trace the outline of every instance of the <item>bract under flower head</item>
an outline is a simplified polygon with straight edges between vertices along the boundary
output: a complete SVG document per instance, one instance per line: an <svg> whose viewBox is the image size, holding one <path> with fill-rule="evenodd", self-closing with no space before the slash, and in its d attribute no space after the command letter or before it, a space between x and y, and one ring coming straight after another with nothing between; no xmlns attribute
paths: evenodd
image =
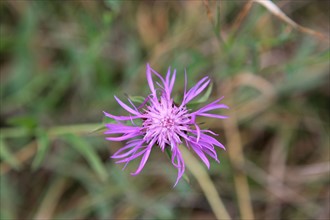
<svg viewBox="0 0 330 220"><path fill-rule="evenodd" d="M184 144L187 148L192 149L198 155L209 169L210 165L207 155L219 162L214 146L225 149L223 145L210 135L217 135L209 130L204 130L200 128L196 121L197 116L223 119L227 117L209 112L212 110L224 108L228 108L228 106L219 103L223 97L214 101L195 111L188 110L186 105L204 91L210 83L210 79L207 77L202 78L199 82L188 91L186 91L187 80L185 74L185 85L183 98L181 104L175 104L171 95L176 77L176 71L171 72L169 68L165 79L147 64L146 74L151 93L139 107L136 107L130 99L128 100L132 107L129 106L115 96L116 101L131 115L127 116L115 116L109 113L103 112L108 117L114 119L118 123L110 124L106 124L107 130L104 134L119 134L122 136L116 137L107 137L107 140L114 141L127 141L126 145L115 153L112 158L117 159L117 163L128 163L138 157L142 157L141 161L137 170L131 175L136 175L140 173L147 161L153 147L159 146L162 151L169 147L171 154L171 158L172 164L179 170L175 186L184 173L185 165L179 149L179 145ZM157 87L156 87L152 76L158 78ZM135 120L141 120L140 126L135 123ZM131 122L131 126L124 122Z"/></svg>

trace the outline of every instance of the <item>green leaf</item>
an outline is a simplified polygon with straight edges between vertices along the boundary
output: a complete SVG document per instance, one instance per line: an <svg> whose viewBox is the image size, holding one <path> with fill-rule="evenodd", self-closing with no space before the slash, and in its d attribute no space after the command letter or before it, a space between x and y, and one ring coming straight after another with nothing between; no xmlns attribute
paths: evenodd
<svg viewBox="0 0 330 220"><path fill-rule="evenodd" d="M212 82L208 87L205 93L200 98L195 101L193 101L189 102L189 105L191 105L203 103L207 101L211 94L213 86Z"/></svg>
<svg viewBox="0 0 330 220"><path fill-rule="evenodd" d="M137 103L141 104L142 103L144 102L145 98L141 96L129 96L129 99L134 102Z"/></svg>
<svg viewBox="0 0 330 220"><path fill-rule="evenodd" d="M102 124L111 123L115 123L116 121L114 119L104 116L102 122L104 123Z"/></svg>
<svg viewBox="0 0 330 220"><path fill-rule="evenodd" d="M185 173L184 172L183 176L182 176L185 181L189 184L190 184L190 180L187 174Z"/></svg>
<svg viewBox="0 0 330 220"><path fill-rule="evenodd" d="M8 147L2 137L0 140L0 158L7 163L13 168L17 170L19 169L21 165L20 163L10 151L8 148Z"/></svg>
<svg viewBox="0 0 330 220"><path fill-rule="evenodd" d="M99 127L94 129L94 130L90 132L92 133L97 133L95 132L105 131L106 129L107 128L103 125Z"/></svg>
<svg viewBox="0 0 330 220"><path fill-rule="evenodd" d="M50 142L49 138L45 130L41 128L40 127L37 131L37 143L38 149L35 157L32 164L32 169L35 170L40 167L51 145Z"/></svg>
<svg viewBox="0 0 330 220"><path fill-rule="evenodd" d="M73 148L83 155L83 156L88 162L92 168L100 178L103 182L104 181L106 180L108 175L105 167L100 159L97 154L95 150L88 142L81 138L72 134L68 134L64 136L63 136L66 141L71 144Z"/></svg>
<svg viewBox="0 0 330 220"><path fill-rule="evenodd" d="M109 25L113 22L114 18L114 17L113 13L109 12L104 12L103 15L103 20L104 24Z"/></svg>
<svg viewBox="0 0 330 220"><path fill-rule="evenodd" d="M170 159L171 159L172 155L172 153L169 147L165 147L165 151Z"/></svg>
<svg viewBox="0 0 330 220"><path fill-rule="evenodd" d="M111 8L111 10L115 12L115 13L119 13L121 6L122 2L121 1L105 0L104 2L106 5L107 6Z"/></svg>
<svg viewBox="0 0 330 220"><path fill-rule="evenodd" d="M7 123L11 125L16 126L24 127L30 129L35 128L37 124L37 122L36 118L32 116L24 115L25 116L20 116L12 117L8 119Z"/></svg>

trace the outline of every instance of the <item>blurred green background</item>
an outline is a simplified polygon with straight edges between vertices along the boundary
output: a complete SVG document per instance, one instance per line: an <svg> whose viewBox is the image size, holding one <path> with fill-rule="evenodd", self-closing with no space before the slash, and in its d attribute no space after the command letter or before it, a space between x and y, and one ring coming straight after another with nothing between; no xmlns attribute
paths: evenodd
<svg viewBox="0 0 330 220"><path fill-rule="evenodd" d="M273 15L264 7L256 3L249 5L248 1L92 1L82 0L60 1L31 1L1 0L0 4L1 132L1 181L1 219L215 219L216 215L209 202L212 196L222 201L230 217L237 219L328 219L330 214L329 141L329 1L274 1L288 16L298 23L324 34L323 38L300 32ZM216 138L227 146L227 151L217 150L221 164L212 161L208 176L219 195L210 195L198 184L208 181L205 177L186 171L189 182L183 180L173 189L177 171L164 154L155 147L145 168L137 177L130 176L130 172L135 170L138 161L131 163L125 170L108 157L125 144L105 141L102 132L96 131L102 124L104 110L118 115L126 113L115 101L113 96L148 95L148 88L145 76L145 66L148 61L157 72L165 74L169 65L178 71L174 93L182 94L185 68L191 86L204 76L209 75L214 81L210 101L225 95L224 103L230 105L230 110L221 112L231 117L227 121L202 119L206 126L220 135Z"/></svg>

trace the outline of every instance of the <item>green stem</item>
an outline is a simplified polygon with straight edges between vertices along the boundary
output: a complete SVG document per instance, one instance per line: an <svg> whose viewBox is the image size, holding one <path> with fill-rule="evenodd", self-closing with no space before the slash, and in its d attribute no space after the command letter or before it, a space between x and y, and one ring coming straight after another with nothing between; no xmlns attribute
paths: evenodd
<svg viewBox="0 0 330 220"><path fill-rule="evenodd" d="M89 124L69 125L57 126L49 128L46 133L50 136L54 137L55 136L59 136L65 134L71 133L72 134L91 134L97 130L101 127L102 127L102 124L98 123L94 123L96 124ZM34 131L21 127L15 127L13 128L8 128L0 129L0 133L2 138L17 138L24 137L32 135L34 135Z"/></svg>

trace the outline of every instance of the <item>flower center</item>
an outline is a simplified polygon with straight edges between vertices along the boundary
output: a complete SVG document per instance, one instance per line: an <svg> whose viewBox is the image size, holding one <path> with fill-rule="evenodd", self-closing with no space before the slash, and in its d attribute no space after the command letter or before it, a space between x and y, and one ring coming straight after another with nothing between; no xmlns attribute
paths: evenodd
<svg viewBox="0 0 330 220"><path fill-rule="evenodd" d="M169 129L175 125L174 121L171 117L167 116L165 116L165 117L161 119L160 123L162 127Z"/></svg>

